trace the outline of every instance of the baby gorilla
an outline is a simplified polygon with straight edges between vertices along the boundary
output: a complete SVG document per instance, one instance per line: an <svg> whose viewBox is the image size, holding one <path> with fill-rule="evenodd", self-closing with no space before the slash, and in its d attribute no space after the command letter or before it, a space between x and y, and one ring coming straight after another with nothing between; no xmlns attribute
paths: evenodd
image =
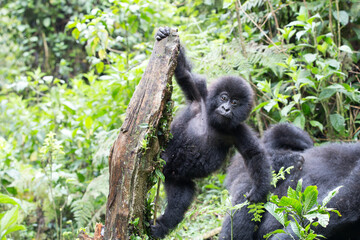
<svg viewBox="0 0 360 240"><path fill-rule="evenodd" d="M244 122L247 118L252 108L253 102L253 93L251 88L245 80L239 77L222 77L215 81L208 89L204 78L191 72L191 65L184 55L184 50L181 46L175 73L176 81L184 93L187 103L185 109L176 116L171 126L171 132L173 136L162 155L166 163L163 170L165 177L165 188L168 204L163 215L156 220L156 224L151 227L152 235L157 238L162 238L182 220L193 199L195 191L194 179L206 177L211 173L220 168L232 146L235 146L243 157L253 183L246 197L251 201L256 202L264 200L270 188L270 181L271 177L270 166L264 150L255 134ZM160 28L156 35L158 41L170 35L170 28Z"/></svg>

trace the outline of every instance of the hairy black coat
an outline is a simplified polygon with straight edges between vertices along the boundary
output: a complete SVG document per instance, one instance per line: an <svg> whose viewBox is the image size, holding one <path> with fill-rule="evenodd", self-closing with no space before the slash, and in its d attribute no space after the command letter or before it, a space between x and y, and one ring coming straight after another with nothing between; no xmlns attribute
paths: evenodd
<svg viewBox="0 0 360 240"><path fill-rule="evenodd" d="M253 93L251 88L245 80L239 77L223 77L218 79L208 88L203 77L192 72L190 63L185 56L184 49L181 47L175 72L175 77L186 98L187 106L175 118L171 126L171 132L173 137L169 142L162 156L166 163L163 170L165 177L165 187L168 205L163 215L157 219L156 225L152 226L152 236L162 238L182 220L194 197L195 187L193 179L205 177L219 168L225 160L230 148L235 146L243 157L253 183L249 189L248 200L256 202L264 200L270 188L270 181L271 177L270 166L264 150L258 139L251 129L244 122L250 113L253 103ZM169 28L160 28L155 37L159 40L169 36Z"/></svg>
<svg viewBox="0 0 360 240"><path fill-rule="evenodd" d="M319 193L318 198L320 204L328 192L339 186L343 186L335 197L328 203L328 207L337 209L342 214L342 218L331 212L329 225L324 229L320 226L314 229L316 233L321 234L331 240L358 240L360 235L360 147L360 143L333 143L318 147L312 147L312 143L307 133L303 132L299 129L289 124L280 124L267 131L264 137L264 142L271 156L272 165L279 167L295 165L295 168L290 175L275 188L271 191L280 197L286 195L289 186L295 188L298 180L303 178L303 186L304 188L310 185L317 185ZM237 212L233 220L234 239L239 240L262 240L264 235L274 230L282 228L281 224L270 214L266 212L264 215L261 223L257 225L251 221L253 215L248 213L248 209L244 208ZM247 191L251 185L251 181L242 162L241 156L237 155L232 159L232 163L229 168L226 183L232 197L233 204L238 204L246 200L241 196ZM221 235L219 239L230 239L230 219L226 218L223 224ZM281 234L272 236L271 240L279 239L281 240L290 239L289 235ZM287 137L284 133L295 138ZM277 155L282 152L283 154Z"/></svg>

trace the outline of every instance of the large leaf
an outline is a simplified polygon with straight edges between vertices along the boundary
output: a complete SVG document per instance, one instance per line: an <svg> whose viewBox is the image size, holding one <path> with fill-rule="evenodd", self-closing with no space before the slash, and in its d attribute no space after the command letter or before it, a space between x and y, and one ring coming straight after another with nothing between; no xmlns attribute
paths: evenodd
<svg viewBox="0 0 360 240"><path fill-rule="evenodd" d="M0 224L0 239L4 239L2 238L5 237L5 234L8 228L12 227L16 222L18 218L18 213L19 207L17 206L11 209L12 210L7 211L1 219Z"/></svg>
<svg viewBox="0 0 360 240"><path fill-rule="evenodd" d="M329 98L337 92L337 89L331 88L326 88L322 90L319 96L319 98L320 100L324 100Z"/></svg>
<svg viewBox="0 0 360 240"><path fill-rule="evenodd" d="M334 127L336 131L340 132L340 133L345 131L345 121L344 117L338 114L331 114L330 117L330 121L333 127Z"/></svg>
<svg viewBox="0 0 360 240"><path fill-rule="evenodd" d="M340 186L335 189L329 192L327 196L323 199L322 204L322 206L326 206L329 201L339 192L340 188L344 187L342 186Z"/></svg>
<svg viewBox="0 0 360 240"><path fill-rule="evenodd" d="M315 221L316 218L317 220L321 226L326 227L328 225L330 217L330 214L328 213L324 213L326 214L316 212L315 213L309 214L304 215L306 219L307 219L311 222Z"/></svg>
<svg viewBox="0 0 360 240"><path fill-rule="evenodd" d="M276 212L276 208L277 209L279 208L275 204L271 202L267 202L264 206L267 211L280 223L283 225L285 225L286 220L285 216L283 212Z"/></svg>
<svg viewBox="0 0 360 240"><path fill-rule="evenodd" d="M292 198L290 198L285 196L280 199L279 206L290 207L291 207L300 215L302 211L302 206L299 200Z"/></svg>
<svg viewBox="0 0 360 240"><path fill-rule="evenodd" d="M7 230L6 228L6 232L4 233L4 237L5 236L13 232L17 231L26 230L26 227L22 225L12 225L14 226L10 226Z"/></svg>
<svg viewBox="0 0 360 240"><path fill-rule="evenodd" d="M304 204L303 208L306 214L306 212L307 212L316 204L318 195L318 191L316 186L308 186L305 190L303 195L305 199L304 200Z"/></svg>
<svg viewBox="0 0 360 240"><path fill-rule="evenodd" d="M5 204L11 204L17 206L15 205L19 205L19 204L14 198L7 196L9 195L1 194L0 192L0 203Z"/></svg>
<svg viewBox="0 0 360 240"><path fill-rule="evenodd" d="M339 21L343 26L347 25L349 21L349 16L347 12L345 11L340 11L337 13L338 12L333 12L334 15L333 15L335 19ZM339 13L339 17L338 15Z"/></svg>
<svg viewBox="0 0 360 240"><path fill-rule="evenodd" d="M291 222L290 224L291 228L297 237L301 238L301 226L295 221L296 222L292 221Z"/></svg>

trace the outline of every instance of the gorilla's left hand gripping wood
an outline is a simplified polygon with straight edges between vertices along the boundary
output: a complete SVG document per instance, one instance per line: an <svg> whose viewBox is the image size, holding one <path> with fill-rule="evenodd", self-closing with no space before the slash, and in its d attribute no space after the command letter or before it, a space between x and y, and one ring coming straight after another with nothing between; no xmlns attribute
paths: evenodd
<svg viewBox="0 0 360 240"><path fill-rule="evenodd" d="M109 193L106 212L105 235L105 239L118 239L125 240L129 239L129 222L139 217L139 223L136 227L142 232L144 224L144 213L146 198L146 194L150 187L148 179L150 174L154 169L153 164L160 150L160 144L156 137L159 129L160 119L165 115L167 102L170 101L172 92L171 83L176 63L179 50L179 38L177 32L172 30L170 36L160 41L156 41L154 47L150 60L143 76L133 95L126 112L126 118L121 128L120 134L111 149L109 159ZM149 142L144 152L143 141Z"/></svg>

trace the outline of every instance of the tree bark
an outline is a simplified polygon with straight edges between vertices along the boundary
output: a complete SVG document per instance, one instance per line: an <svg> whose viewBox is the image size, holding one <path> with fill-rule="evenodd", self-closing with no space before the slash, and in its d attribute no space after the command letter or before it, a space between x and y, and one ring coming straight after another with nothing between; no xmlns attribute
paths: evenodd
<svg viewBox="0 0 360 240"><path fill-rule="evenodd" d="M177 57L179 50L179 38L176 31L172 30L170 36L160 41L156 41L154 49L144 74L132 97L126 112L126 118L122 126L118 137L110 151L109 162L109 193L106 212L105 235L105 239L116 239L127 240L133 226L128 223L138 218L139 222L136 226L136 232L144 233L146 195L151 186L149 179L150 175L155 169L155 162L164 143L163 139L158 135L159 131L163 131L162 127L165 119L169 127L171 117L167 119L169 113L167 106L171 100L172 86L172 78L177 62Z"/></svg>

